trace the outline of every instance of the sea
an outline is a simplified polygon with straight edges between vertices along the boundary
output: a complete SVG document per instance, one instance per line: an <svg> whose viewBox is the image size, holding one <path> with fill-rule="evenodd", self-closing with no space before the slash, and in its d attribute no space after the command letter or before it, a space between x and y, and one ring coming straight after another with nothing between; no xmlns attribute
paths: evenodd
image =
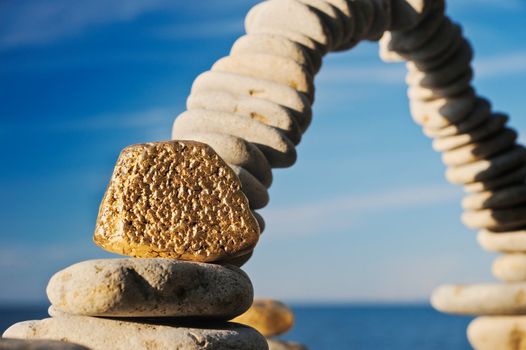
<svg viewBox="0 0 526 350"><path fill-rule="evenodd" d="M466 330L471 318L446 315L437 312L427 305L292 305L296 318L296 323L292 330L280 338L300 342L308 346L309 350L410 350L467 350L471 349L466 338ZM12 324L18 321L40 319L47 317L47 306L13 306L11 307L0 307L0 328L2 332Z"/></svg>

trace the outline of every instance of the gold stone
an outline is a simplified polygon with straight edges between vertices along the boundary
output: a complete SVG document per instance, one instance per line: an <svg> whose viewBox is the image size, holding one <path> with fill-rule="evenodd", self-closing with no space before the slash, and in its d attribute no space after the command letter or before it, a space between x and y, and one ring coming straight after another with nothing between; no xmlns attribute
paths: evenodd
<svg viewBox="0 0 526 350"><path fill-rule="evenodd" d="M286 332L294 325L294 316L291 310L284 304L278 301L267 299L258 299L253 302L251 307L243 314L233 319L232 322L240 323L256 329L258 332L267 337L277 336Z"/></svg>
<svg viewBox="0 0 526 350"><path fill-rule="evenodd" d="M238 177L213 149L205 144L192 141L171 141L131 145L121 152L100 207L93 242L108 251L133 257L152 258L157 257L206 262L218 261L246 254L254 248L259 237L259 227L250 210L247 198L243 193Z"/></svg>

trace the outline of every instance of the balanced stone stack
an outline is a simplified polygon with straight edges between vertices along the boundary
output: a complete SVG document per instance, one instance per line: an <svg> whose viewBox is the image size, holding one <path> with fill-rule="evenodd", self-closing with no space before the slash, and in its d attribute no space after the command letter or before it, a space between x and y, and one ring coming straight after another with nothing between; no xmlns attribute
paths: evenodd
<svg viewBox="0 0 526 350"><path fill-rule="evenodd" d="M52 305L49 311L51 318L18 323L8 329L3 336L9 338L63 340L85 346L93 350L162 349L268 349L266 339L254 329L227 321L245 312L251 305L253 298L253 288L247 275L237 267L228 264L229 259L235 259L251 251L258 240L259 230L237 177L227 164L207 145L194 142L171 141L129 146L121 153L108 188L101 204L94 237L96 243L107 250L132 257L124 259L109 259L85 261L71 266L55 274L48 283L47 294ZM211 264L205 262L219 262L224 264Z"/></svg>
<svg viewBox="0 0 526 350"><path fill-rule="evenodd" d="M283 341L276 338L290 330L294 324L294 315L291 309L284 304L278 301L267 299L256 299L251 307L243 314L231 321L244 324L253 328L266 337L269 346L269 350L308 350L305 346L295 342Z"/></svg>
<svg viewBox="0 0 526 350"><path fill-rule="evenodd" d="M407 59L410 107L413 119L422 126L425 134L433 139L433 148L442 154L442 161L448 168L445 176L451 183L463 186L466 194L461 204L464 210L462 220L466 226L480 230L479 235L480 244L487 250L506 253L496 260L493 269L495 276L507 283L469 286L444 286L437 289L432 298L432 304L439 310L450 313L486 316L474 320L468 330L469 340L475 349L522 349L526 341L526 315L526 296L526 149L517 143L517 133L506 125L508 116L493 111L488 100L477 95L471 84L473 73L471 62L473 55L472 48L461 33L461 28L444 15L444 1L434 1L428 12L417 26L408 30L388 32L381 40L381 56L387 60Z"/></svg>

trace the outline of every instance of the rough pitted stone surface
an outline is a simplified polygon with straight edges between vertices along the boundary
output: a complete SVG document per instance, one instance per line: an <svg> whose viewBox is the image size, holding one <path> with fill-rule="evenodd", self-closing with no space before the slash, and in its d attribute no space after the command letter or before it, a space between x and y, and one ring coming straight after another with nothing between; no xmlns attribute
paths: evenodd
<svg viewBox="0 0 526 350"><path fill-rule="evenodd" d="M0 350L90 350L83 346L62 341L40 340L33 340L11 339L0 339Z"/></svg>
<svg viewBox="0 0 526 350"><path fill-rule="evenodd" d="M431 300L432 305L438 310L443 312L455 314L480 315L503 315L526 314L526 283L515 283L513 284L491 284L469 285L448 285L442 286L434 291Z"/></svg>
<svg viewBox="0 0 526 350"><path fill-rule="evenodd" d="M468 328L468 338L472 346L478 350L521 350L525 348L526 340L526 316L491 316L489 317L480 317L471 322Z"/></svg>
<svg viewBox="0 0 526 350"><path fill-rule="evenodd" d="M143 320L139 323L129 320L108 319L80 316L63 316L37 321L27 321L15 324L5 331L4 337L27 339L46 339L55 340L60 339L74 342L85 346L92 350L183 350L264 350L268 348L265 338L251 328L229 323L209 324L205 327L188 325L189 326L176 326L167 321L163 323Z"/></svg>
<svg viewBox="0 0 526 350"><path fill-rule="evenodd" d="M265 336L270 337L284 333L292 327L294 323L294 316L291 310L287 306L280 302L267 299L259 299L254 301L253 305L243 314L232 320L234 322L241 323L254 328Z"/></svg>
<svg viewBox="0 0 526 350"><path fill-rule="evenodd" d="M253 295L253 288L247 275L237 267L181 261L170 259L102 259L80 262L58 272L50 279L47 289L47 295L55 309L71 314L95 316L122 317L186 317L228 319L240 314L251 306Z"/></svg>
<svg viewBox="0 0 526 350"><path fill-rule="evenodd" d="M109 251L135 257L161 257L210 262L244 254L254 248L259 236L258 224L251 213L247 199L236 176L224 161L208 146L202 143L186 141L174 141L135 145L125 148L121 153L108 188L101 203L94 238L96 244Z"/></svg>
<svg viewBox="0 0 526 350"><path fill-rule="evenodd" d="M269 350L307 350L309 349L305 346L296 342L284 341L276 339L268 338L267 340L269 348Z"/></svg>
<svg viewBox="0 0 526 350"><path fill-rule="evenodd" d="M208 132L188 131L190 132L178 132L174 135L177 140L191 140L206 143L216 151L226 163L240 166L244 168L260 180L266 187L270 187L273 178L271 168L262 152L254 144L249 142L242 138L220 133Z"/></svg>

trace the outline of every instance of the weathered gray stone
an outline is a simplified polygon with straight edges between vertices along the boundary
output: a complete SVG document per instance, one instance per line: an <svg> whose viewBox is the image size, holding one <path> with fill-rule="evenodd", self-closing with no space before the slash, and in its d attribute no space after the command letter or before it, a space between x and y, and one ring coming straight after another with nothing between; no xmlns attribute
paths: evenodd
<svg viewBox="0 0 526 350"><path fill-rule="evenodd" d="M0 350L90 350L83 346L62 341L42 340L33 340L11 339L0 339Z"/></svg>
<svg viewBox="0 0 526 350"><path fill-rule="evenodd" d="M255 97L234 95L227 92L206 90L193 93L187 98L187 110L202 109L226 112L249 117L270 126L277 128L285 134L294 144L298 144L301 139L302 127L306 127L310 122L310 120L305 120L296 112L286 107L270 101Z"/></svg>
<svg viewBox="0 0 526 350"><path fill-rule="evenodd" d="M253 296L252 285L247 275L236 267L181 261L170 259L107 259L103 260L90 260L75 264L57 273L50 279L47 289L48 298L56 309L70 314L115 317L189 317L227 319L242 313L250 307Z"/></svg>
<svg viewBox="0 0 526 350"><path fill-rule="evenodd" d="M340 45L344 38L344 34L343 29L344 25L343 20L343 16L340 16L336 7L328 1L322 0L296 0L307 5L313 9L315 9L318 15L322 20L329 30L331 37L331 45L330 50Z"/></svg>
<svg viewBox="0 0 526 350"><path fill-rule="evenodd" d="M203 110L192 110L181 113L175 120L173 126L172 138L176 139L178 132L203 131L230 134L244 139L255 144L264 154L272 167L287 167L294 164L297 156L294 144L276 128L267 125L251 118L230 113L217 111Z"/></svg>
<svg viewBox="0 0 526 350"><path fill-rule="evenodd" d="M192 86L192 94L199 91L208 90L222 91L230 93L234 95L249 96L255 97L270 101L289 108L297 112L303 118L297 118L303 131L309 124L301 121L310 121L312 116L312 112L310 104L306 97L294 89L288 86L266 80L243 76L238 74L219 72L213 72L209 71L202 74L197 77Z"/></svg>
<svg viewBox="0 0 526 350"><path fill-rule="evenodd" d="M119 319L109 319L80 316L64 316L36 321L27 321L15 324L5 331L3 336L24 339L47 339L56 340L61 339L71 341L85 346L93 350L171 350L178 350L182 349L189 350L264 350L268 348L265 338L251 328L229 323L209 324L205 327L197 325L183 325L179 322L167 320L165 322L150 320L141 320L141 322Z"/></svg>
<svg viewBox="0 0 526 350"><path fill-rule="evenodd" d="M281 84L286 85L306 95L311 103L314 101L314 85L312 77L305 67L291 59L273 55L256 53L254 54L245 54L225 57L219 60L212 66L211 70L215 71L233 73L245 76L272 81Z"/></svg>
<svg viewBox="0 0 526 350"><path fill-rule="evenodd" d="M432 305L438 310L447 313L455 314L478 315L503 315L526 314L526 283L515 283L513 284L491 284L469 285L448 285L442 286L434 291L431 300Z"/></svg>
<svg viewBox="0 0 526 350"><path fill-rule="evenodd" d="M303 34L296 31L286 29L282 29L274 27L260 27L252 29L250 35L273 35L283 37L299 44L306 48L310 58L316 68L317 67L316 72L321 67L322 61L322 56L328 51L318 43L313 40L309 37Z"/></svg>
<svg viewBox="0 0 526 350"><path fill-rule="evenodd" d="M332 38L330 30L319 15L310 7L295 0L270 0L258 4L250 10L245 19L245 28L247 33L262 33L261 29L268 28L276 28L282 30L298 32L310 38L318 43L323 47L325 51L332 47Z"/></svg>
<svg viewBox="0 0 526 350"><path fill-rule="evenodd" d="M319 71L321 65L321 61L314 61L311 57L310 49L290 39L280 35L270 34L250 34L240 37L233 45L230 52L232 56L257 53L262 54L269 54L287 58L293 60L299 64L305 66L313 75Z"/></svg>

